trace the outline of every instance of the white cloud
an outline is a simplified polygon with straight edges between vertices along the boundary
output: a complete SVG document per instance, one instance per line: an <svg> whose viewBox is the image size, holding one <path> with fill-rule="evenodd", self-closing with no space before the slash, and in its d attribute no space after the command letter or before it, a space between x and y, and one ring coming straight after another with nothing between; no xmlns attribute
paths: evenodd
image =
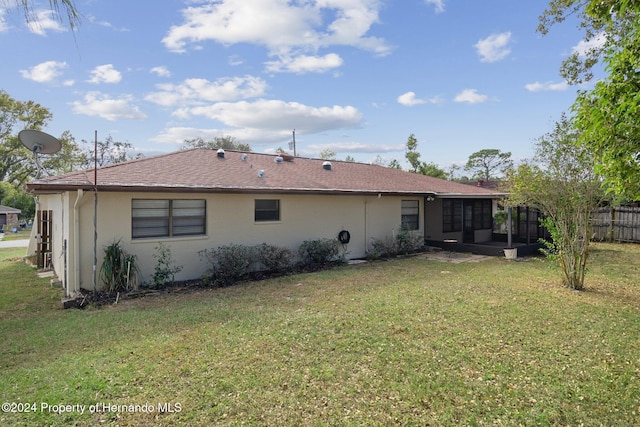
<svg viewBox="0 0 640 427"><path fill-rule="evenodd" d="M114 68L112 64L106 64L95 67L91 72L91 77L87 82L95 84L105 83L112 84L117 83L121 81L122 77L121 73Z"/></svg>
<svg viewBox="0 0 640 427"><path fill-rule="evenodd" d="M245 143L255 145L259 145L267 143L280 142L291 138L291 130L268 130L253 128L229 128L225 129L209 128L177 127L171 127L165 129L155 136L149 141L160 143L175 143L180 144L187 140L201 137L206 140L222 136L231 136Z"/></svg>
<svg viewBox="0 0 640 427"><path fill-rule="evenodd" d="M416 98L416 94L414 92L410 91L401 95L397 98L397 102L405 106L413 106L423 104L424 104L428 101L421 99Z"/></svg>
<svg viewBox="0 0 640 427"><path fill-rule="evenodd" d="M603 47L606 42L606 35L604 32L600 32L588 41L582 40L577 45L573 47L572 51L582 57L585 57L591 50L596 49Z"/></svg>
<svg viewBox="0 0 640 427"><path fill-rule="evenodd" d="M510 43L511 35L510 31L498 34L494 34L484 39L479 40L474 46L480 56L482 62L495 62L505 58L509 55L511 51L508 45Z"/></svg>
<svg viewBox="0 0 640 427"><path fill-rule="evenodd" d="M313 72L320 73L340 67L343 63L342 57L334 53L331 53L324 56L315 56L301 55L296 57L284 56L279 58L279 60L266 62L266 70L270 72L289 72L301 74L308 72Z"/></svg>
<svg viewBox="0 0 640 427"><path fill-rule="evenodd" d="M31 67L27 70L20 70L22 77L41 83L46 83L54 81L57 77L61 75L63 69L67 68L67 62L47 61Z"/></svg>
<svg viewBox="0 0 640 427"><path fill-rule="evenodd" d="M112 121L123 119L138 120L143 120L147 118L146 114L142 113L137 106L132 105L133 97L128 95L122 96L118 98L113 98L109 95L98 92L88 92L82 101L75 101L71 103L73 112L76 114L91 116L97 116L107 120Z"/></svg>
<svg viewBox="0 0 640 427"><path fill-rule="evenodd" d="M465 89L457 95L454 99L455 102L473 104L482 103L488 101L488 96L486 95L479 94L476 89Z"/></svg>
<svg viewBox="0 0 640 427"><path fill-rule="evenodd" d="M90 23L107 28L120 32L127 32L130 30L126 28L117 28L113 26L113 24L109 23L111 22L98 20L94 15L88 15L86 18Z"/></svg>
<svg viewBox="0 0 640 427"><path fill-rule="evenodd" d="M196 0L194 5L182 11L184 23L170 28L163 42L168 49L175 52L184 52L188 45L197 45L206 41L212 41L225 45L244 43L256 44L267 48L269 55L280 58L281 66L277 66L278 61L266 64L280 71L292 71L286 64L291 63L293 57L302 56L302 63L314 57L319 49L331 46L350 46L374 52L378 55L389 54L390 48L383 39L368 35L372 25L378 22L378 13L381 6L380 0L322 0L299 2L293 2L278 0L219 0L215 2ZM321 62L325 65L320 68L315 64L316 70L335 68L336 57L327 55ZM301 68L308 69L303 64L298 64Z"/></svg>
<svg viewBox="0 0 640 427"><path fill-rule="evenodd" d="M423 99L417 98L415 92L409 91L397 97L397 102L402 105L409 107L422 104L440 104L444 102L441 97L437 96L427 99Z"/></svg>
<svg viewBox="0 0 640 427"><path fill-rule="evenodd" d="M158 66L156 67L151 68L150 72L159 76L160 77L171 77L171 73L166 66Z"/></svg>
<svg viewBox="0 0 640 427"><path fill-rule="evenodd" d="M159 90L146 96L145 100L164 106L174 106L197 105L207 102L231 101L250 98L256 98L264 95L267 88L267 84L263 79L248 75L243 77L222 78L212 82L208 80L196 78L188 79L179 84L160 84L156 86Z"/></svg>
<svg viewBox="0 0 640 427"><path fill-rule="evenodd" d="M63 32L67 30L61 23L57 21L54 17L55 12L51 10L44 10L36 10L34 13L33 19L28 22L27 26L30 32L38 35L45 36L47 31Z"/></svg>
<svg viewBox="0 0 640 427"><path fill-rule="evenodd" d="M154 137L149 140L153 142L164 143L182 143L186 140L202 137L205 140L209 140L220 136L227 135L222 130L214 129L205 129L189 127L171 127L164 130Z"/></svg>
<svg viewBox="0 0 640 427"><path fill-rule="evenodd" d="M244 61L240 56L234 54L234 55L229 56L228 60L228 64L232 66L236 66L241 65L245 62Z"/></svg>
<svg viewBox="0 0 640 427"><path fill-rule="evenodd" d="M445 9L444 6L445 1L443 0L425 0L426 3L434 5L436 13L440 13L444 12Z"/></svg>
<svg viewBox="0 0 640 427"><path fill-rule="evenodd" d="M301 134L317 133L330 130L360 127L362 120L362 114L353 106L313 107L295 102L288 102L277 100L267 100L261 99L253 102L242 101L234 103L223 102L210 105L177 110L173 115L180 118L187 118L198 116L218 121L229 127L255 129L259 132L277 131L279 133L284 130L288 134L292 128Z"/></svg>
<svg viewBox="0 0 640 427"><path fill-rule="evenodd" d="M528 91L532 92L547 91L561 91L565 90L569 87L568 82L565 81L557 83L552 82L548 82L542 83L538 82L526 84L525 87Z"/></svg>
<svg viewBox="0 0 640 427"><path fill-rule="evenodd" d="M0 6L0 32L5 32L9 30L9 27L4 17L5 13L6 15L8 10Z"/></svg>
<svg viewBox="0 0 640 427"><path fill-rule="evenodd" d="M321 152L328 148L337 153L345 152L358 153L369 153L378 154L384 152L390 152L405 151L405 144L368 144L356 142L337 142L339 143L315 144L308 144L307 149L314 152Z"/></svg>

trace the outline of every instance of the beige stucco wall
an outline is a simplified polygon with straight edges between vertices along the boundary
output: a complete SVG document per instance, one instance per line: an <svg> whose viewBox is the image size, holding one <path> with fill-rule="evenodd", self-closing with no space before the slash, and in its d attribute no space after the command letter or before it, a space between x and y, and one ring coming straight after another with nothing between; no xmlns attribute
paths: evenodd
<svg viewBox="0 0 640 427"><path fill-rule="evenodd" d="M200 277L207 267L197 254L201 250L234 243L251 245L265 242L296 250L303 241L324 238L336 238L341 229L348 230L352 236L346 251L348 258L366 257L372 238L380 238L392 235L401 225L401 200L419 200L422 215L423 198L419 197L343 195L274 195L224 194L129 193L101 192L98 199L97 269L101 265L103 248L115 240L121 240L124 249L137 256L144 281L151 281L156 261L153 257L160 242L170 248L175 264L184 267L175 279L186 280ZM62 275L62 240L66 238L69 243L67 271L69 294L78 289L77 276L80 288L93 289L93 218L94 214L93 193L86 191L77 204L79 237L74 239L74 221L77 192L71 192L60 195L41 195L41 209L54 209L54 267L58 276ZM172 238L131 239L131 201L135 199L205 199L207 204L207 232L205 236L196 236ZM280 199L281 220L276 222L254 222L254 202L255 198ZM425 221L421 216L419 223L422 228ZM421 228L415 233L424 234Z"/></svg>

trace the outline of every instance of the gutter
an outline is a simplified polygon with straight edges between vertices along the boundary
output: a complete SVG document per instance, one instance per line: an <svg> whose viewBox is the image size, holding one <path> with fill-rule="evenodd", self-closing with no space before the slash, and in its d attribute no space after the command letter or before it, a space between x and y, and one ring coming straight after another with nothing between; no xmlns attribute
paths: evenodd
<svg viewBox="0 0 640 427"><path fill-rule="evenodd" d="M79 206L80 202L84 195L84 191L82 189L78 189L77 192L76 200L74 204L74 222L73 226L74 232L73 240L74 272L73 276L74 278L74 292L79 289L80 277L80 229ZM71 296L69 286L67 286L66 293L67 293L67 297Z"/></svg>

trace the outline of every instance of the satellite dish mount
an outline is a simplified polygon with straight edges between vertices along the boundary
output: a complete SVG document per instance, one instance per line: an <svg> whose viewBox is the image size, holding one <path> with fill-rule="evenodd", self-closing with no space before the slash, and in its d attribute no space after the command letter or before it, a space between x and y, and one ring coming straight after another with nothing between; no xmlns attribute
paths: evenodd
<svg viewBox="0 0 640 427"><path fill-rule="evenodd" d="M44 170L41 165L39 159L39 154L53 154L61 150L62 144L58 139L46 133L36 130L26 129L19 132L18 137L21 143L28 149L34 153L35 161L37 168L37 174L36 178L39 177L41 171Z"/></svg>

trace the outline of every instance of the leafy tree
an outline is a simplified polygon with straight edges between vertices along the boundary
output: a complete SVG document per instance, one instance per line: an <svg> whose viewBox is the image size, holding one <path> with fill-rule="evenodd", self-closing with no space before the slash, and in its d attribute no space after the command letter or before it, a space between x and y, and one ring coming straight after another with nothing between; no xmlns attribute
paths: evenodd
<svg viewBox="0 0 640 427"><path fill-rule="evenodd" d="M572 289L583 290L591 233L590 221L595 210L604 200L604 193L599 175L595 172L595 157L589 149L577 143L581 136L579 132L564 115L552 131L539 139L536 144L536 154L533 162L528 162L509 172L508 190L509 194L508 204L512 206L525 205L536 208L544 215L543 225L550 233L552 241L546 243L546 254L557 261L562 271L564 284Z"/></svg>
<svg viewBox="0 0 640 427"><path fill-rule="evenodd" d="M488 181L497 176L497 173L503 174L509 169L513 167L513 163L511 159L511 152L502 152L497 149L484 149L470 155L468 160L465 166L465 170L474 172L474 178L481 179Z"/></svg>
<svg viewBox="0 0 640 427"><path fill-rule="evenodd" d="M232 136L222 136L220 137L216 137L212 140L205 140L201 137L185 140L181 149L191 149L195 148L232 150L249 152L252 151L250 145L242 143Z"/></svg>
<svg viewBox="0 0 640 427"><path fill-rule="evenodd" d="M6 92L0 91L0 178L18 187L37 176L38 171L34 161L34 154L21 144L18 138L19 131L25 129L32 129L39 130L48 123L52 116L48 109L32 101L22 102L11 98ZM53 174L67 172L78 166L83 164L83 157L80 149L69 131L65 131L59 138L61 145L61 150L57 153L50 155L40 155L40 160L42 167L46 173Z"/></svg>
<svg viewBox="0 0 640 427"><path fill-rule="evenodd" d="M420 164L418 172L423 175L429 176L442 179L448 179L448 175L446 171L440 168L434 163L428 163L424 162Z"/></svg>
<svg viewBox="0 0 640 427"><path fill-rule="evenodd" d="M345 158L345 162L349 162L353 163L357 161L353 157L349 155Z"/></svg>
<svg viewBox="0 0 640 427"><path fill-rule="evenodd" d="M41 129L52 117L50 112L39 104L32 101L23 102L13 99L5 91L0 91L0 179L17 185L26 182L30 176L35 176L35 167L32 153L22 145L18 138L19 131L23 129Z"/></svg>
<svg viewBox="0 0 640 427"><path fill-rule="evenodd" d="M396 159L392 159L388 164L387 166L388 168L402 170L402 168L400 164Z"/></svg>
<svg viewBox="0 0 640 427"><path fill-rule="evenodd" d="M336 153L329 148L325 148L320 154L320 159L331 160L335 160L336 158Z"/></svg>
<svg viewBox="0 0 640 427"><path fill-rule="evenodd" d="M61 136L57 138L61 143L61 150L57 153L48 157L43 163L43 168L52 175L60 174L69 172L76 170L85 165L86 154L76 142L74 137L69 130L63 132Z"/></svg>
<svg viewBox="0 0 640 427"><path fill-rule="evenodd" d="M543 35L547 35L553 25L562 23L569 17L577 18L580 22L579 27L584 30L584 45L589 47L583 52L575 51L563 61L560 70L562 76L571 84L578 84L591 80L593 76L592 68L598 64L606 53L612 50L619 52L636 50L638 46L638 39L625 39L629 32L637 28L637 15L640 10L640 4L636 1L622 0L551 0L546 9L540 17L537 31Z"/></svg>
<svg viewBox="0 0 640 427"><path fill-rule="evenodd" d="M605 177L610 190L623 197L634 199L640 197L640 126L637 119L640 108L640 99L637 95L640 87L640 76L637 71L640 67L640 2L625 0L552 0L540 19L539 33L546 34L552 25L563 22L569 15L577 15L581 22L587 44L594 46L582 57L577 52L562 63L561 74L571 83L580 83L593 77L592 68L601 61L605 64L606 77L597 82L593 90L580 92L574 106L576 125L583 133L582 143L596 154L598 161L598 170Z"/></svg>
<svg viewBox="0 0 640 427"><path fill-rule="evenodd" d="M22 218L30 219L34 217L35 213L35 203L33 198L27 194L21 189L7 182L0 182L0 205L9 206L21 210L21 214L19 216Z"/></svg>
<svg viewBox="0 0 640 427"><path fill-rule="evenodd" d="M97 157L96 154L96 146L95 142L89 142L83 139L82 142L86 148L80 159L83 168L93 168L94 164L94 156L96 156L95 161L99 167L111 164L121 163L126 161L144 157L142 153L133 154L134 148L132 144L128 142L115 141L110 134L102 141L97 141Z"/></svg>
<svg viewBox="0 0 640 427"><path fill-rule="evenodd" d="M417 173L419 169L420 165L420 158L421 154L417 150L418 145L418 141L413 133L409 135L406 144L406 152L405 156L407 160L411 166L411 172Z"/></svg>
<svg viewBox="0 0 640 427"><path fill-rule="evenodd" d="M35 205L32 197L24 193L23 184L37 177L39 172L34 160L34 154L19 142L18 134L20 130L27 129L39 130L46 125L52 116L48 109L32 101L19 101L12 98L5 91L0 91L0 178L2 182L2 188L0 192L0 200L6 204L22 210L22 218L32 218L35 210ZM83 155L80 149L69 131L65 131L58 139L61 143L61 150L55 154L39 156L41 166L46 174L56 174L70 171L82 164Z"/></svg>
<svg viewBox="0 0 640 427"><path fill-rule="evenodd" d="M406 151L405 156L411 167L410 172L417 173L424 175L435 177L443 179L447 179L447 172L441 169L434 163L421 162L420 160L421 154L417 151L418 145L418 141L414 134L410 134L406 144ZM389 166L400 170L401 169L400 165L396 163Z"/></svg>
<svg viewBox="0 0 640 427"><path fill-rule="evenodd" d="M75 29L81 22L80 14L76 8L73 0L49 0L49 4L51 9L61 23L65 24L65 20L62 16L66 16L66 25L68 25L71 30ZM15 6L23 11L26 22L33 22L32 6L32 2L28 0L14 0Z"/></svg>

